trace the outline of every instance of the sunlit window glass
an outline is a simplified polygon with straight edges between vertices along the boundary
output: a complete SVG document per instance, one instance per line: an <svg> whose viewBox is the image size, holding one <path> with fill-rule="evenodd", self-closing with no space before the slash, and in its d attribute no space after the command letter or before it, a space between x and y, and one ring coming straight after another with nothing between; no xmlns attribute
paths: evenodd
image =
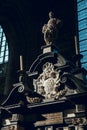
<svg viewBox="0 0 87 130"><path fill-rule="evenodd" d="M87 71L87 0L77 0L77 8L78 22L78 28L79 40L80 52L83 56L83 58L81 60L82 67L84 67Z"/></svg>
<svg viewBox="0 0 87 130"><path fill-rule="evenodd" d="M2 64L8 62L8 54L9 56L8 45L6 39L6 37L1 26L0 27L0 64Z"/></svg>

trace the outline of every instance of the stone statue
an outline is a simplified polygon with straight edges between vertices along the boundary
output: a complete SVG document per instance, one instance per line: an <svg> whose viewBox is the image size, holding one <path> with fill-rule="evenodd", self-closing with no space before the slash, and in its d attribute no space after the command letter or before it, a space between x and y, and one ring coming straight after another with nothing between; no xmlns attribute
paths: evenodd
<svg viewBox="0 0 87 130"><path fill-rule="evenodd" d="M58 35L58 27L61 22L62 21L56 18L54 18L54 16L53 12L49 12L49 20L47 24L43 24L45 25L42 27L42 32L44 35L44 40L46 44L47 45L54 44L56 39L57 39Z"/></svg>

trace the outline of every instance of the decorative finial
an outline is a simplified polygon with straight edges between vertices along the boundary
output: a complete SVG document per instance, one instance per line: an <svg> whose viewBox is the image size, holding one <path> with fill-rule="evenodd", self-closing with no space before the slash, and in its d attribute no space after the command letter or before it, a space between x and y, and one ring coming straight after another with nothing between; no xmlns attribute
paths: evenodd
<svg viewBox="0 0 87 130"><path fill-rule="evenodd" d="M49 12L49 19L46 25L45 23L44 26L42 28L42 32L44 35L44 40L46 44L47 45L54 44L58 36L58 26L61 21L62 20L60 20L56 18L54 18L54 14L51 10L51 12Z"/></svg>

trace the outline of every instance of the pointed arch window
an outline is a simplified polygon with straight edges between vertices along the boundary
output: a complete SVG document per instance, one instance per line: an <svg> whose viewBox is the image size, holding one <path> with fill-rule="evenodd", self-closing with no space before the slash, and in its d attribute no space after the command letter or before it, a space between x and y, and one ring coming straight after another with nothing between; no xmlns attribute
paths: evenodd
<svg viewBox="0 0 87 130"><path fill-rule="evenodd" d="M8 44L9 43L7 43L5 34L2 27L0 25L0 75L6 74L5 73L6 69L6 65L8 61L9 56L8 58L9 55Z"/></svg>

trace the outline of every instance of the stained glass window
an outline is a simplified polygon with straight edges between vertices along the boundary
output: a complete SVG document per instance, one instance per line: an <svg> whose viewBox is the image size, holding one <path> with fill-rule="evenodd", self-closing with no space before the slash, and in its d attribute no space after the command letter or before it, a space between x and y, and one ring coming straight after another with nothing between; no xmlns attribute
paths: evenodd
<svg viewBox="0 0 87 130"><path fill-rule="evenodd" d="M83 56L83 58L81 60L82 67L84 67L87 71L87 0L77 0L77 7L78 21L78 27L79 41L80 52Z"/></svg>
<svg viewBox="0 0 87 130"><path fill-rule="evenodd" d="M8 57L9 53L8 48L8 42L7 44L5 33L4 33L2 28L0 25L0 75L6 74L5 73L6 68L5 70L6 66L6 64L8 61Z"/></svg>

